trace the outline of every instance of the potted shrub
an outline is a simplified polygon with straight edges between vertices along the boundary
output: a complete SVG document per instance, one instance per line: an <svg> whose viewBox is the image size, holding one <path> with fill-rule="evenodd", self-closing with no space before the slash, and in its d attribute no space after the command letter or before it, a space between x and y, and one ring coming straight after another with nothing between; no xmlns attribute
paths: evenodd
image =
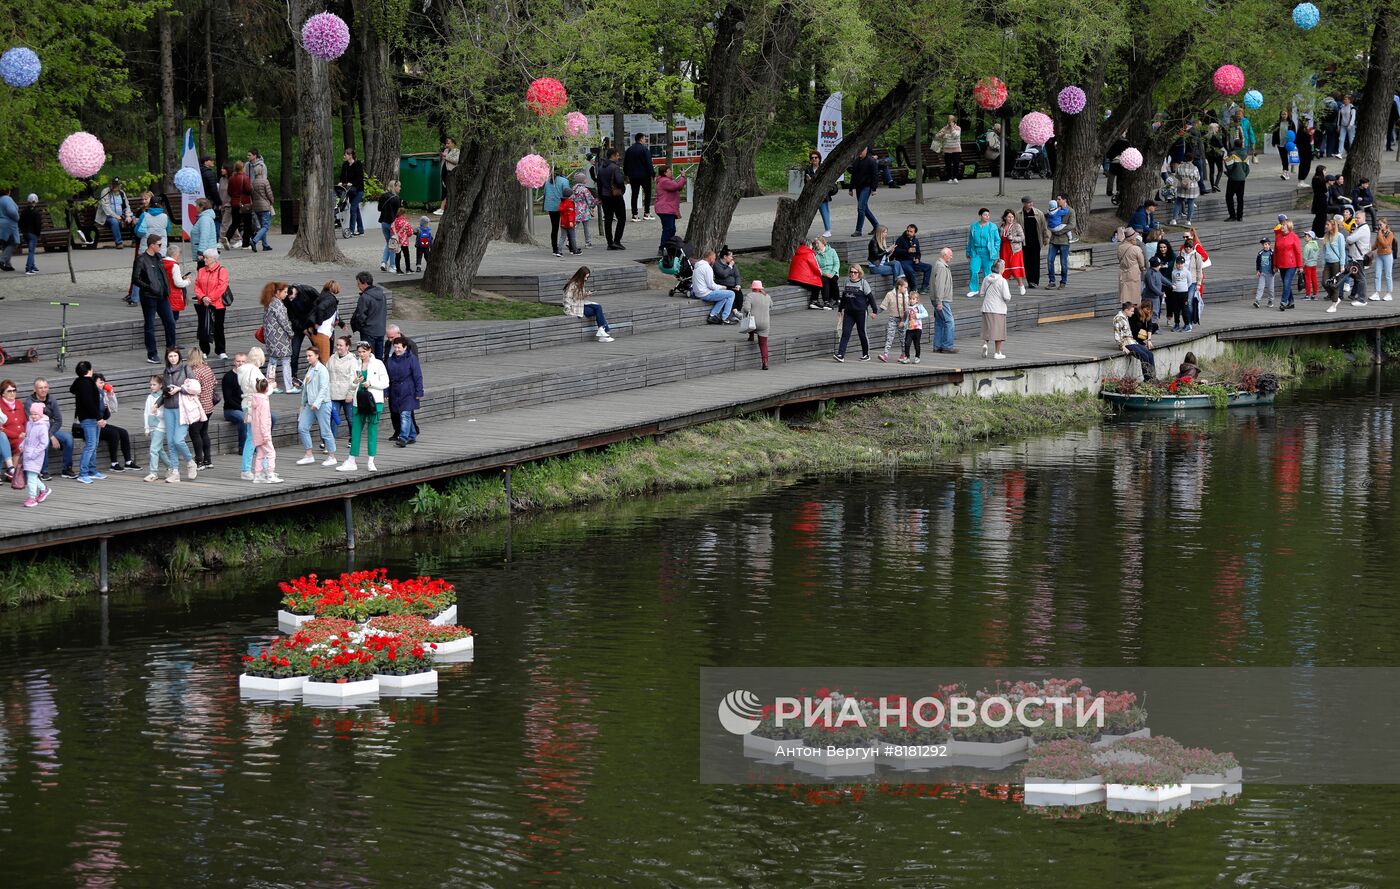
<svg viewBox="0 0 1400 889"><path fill-rule="evenodd" d="M1106 798L1105 784L1101 766L1094 761L1090 745L1085 741L1070 740L1052 742L1037 748L1023 770L1026 805L1080 805L1104 802Z"/></svg>
<svg viewBox="0 0 1400 889"><path fill-rule="evenodd" d="M375 658L373 651L333 636L324 650L311 654L308 677L303 689L303 696L341 700L379 695L379 681L373 674Z"/></svg>
<svg viewBox="0 0 1400 889"><path fill-rule="evenodd" d="M371 618L366 625L366 632L392 636L401 636L433 644L433 655L437 659L474 650L474 637L471 629L453 624L441 625L433 623L416 614L392 614Z"/></svg>
<svg viewBox="0 0 1400 889"><path fill-rule="evenodd" d="M309 665L310 655L299 642L292 640L279 640L255 656L243 656L243 671L239 679L240 692L250 696L282 696L301 693L310 670Z"/></svg>
<svg viewBox="0 0 1400 889"><path fill-rule="evenodd" d="M413 691L420 692L436 691L439 674L433 669L432 644L400 636L389 636L373 634L366 637L363 644L365 650L373 654L373 675L379 681L380 693Z"/></svg>

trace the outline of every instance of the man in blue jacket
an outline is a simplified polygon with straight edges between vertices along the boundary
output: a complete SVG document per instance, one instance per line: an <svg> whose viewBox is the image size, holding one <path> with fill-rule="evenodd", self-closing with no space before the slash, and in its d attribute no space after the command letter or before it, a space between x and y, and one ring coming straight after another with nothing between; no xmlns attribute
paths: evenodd
<svg viewBox="0 0 1400 889"><path fill-rule="evenodd" d="M1156 201L1148 200L1133 212L1130 221L1130 226L1144 236L1156 228L1155 217Z"/></svg>
<svg viewBox="0 0 1400 889"><path fill-rule="evenodd" d="M632 184L631 199L631 215L633 223L639 221L637 209L639 191L644 194L644 218L648 220L653 218L650 211L652 196L652 186L653 172L652 157L647 135L643 133L636 133L634 139L634 143L626 150L623 166L625 174Z"/></svg>

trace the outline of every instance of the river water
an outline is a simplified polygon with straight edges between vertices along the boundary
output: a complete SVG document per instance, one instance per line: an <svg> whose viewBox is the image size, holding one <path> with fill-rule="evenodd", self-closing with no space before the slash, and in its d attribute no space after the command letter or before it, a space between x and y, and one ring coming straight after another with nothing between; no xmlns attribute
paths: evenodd
<svg viewBox="0 0 1400 889"><path fill-rule="evenodd" d="M461 621L478 631L476 661L444 670L438 695L340 711L240 701L235 680L241 654L275 633L276 578L343 568L342 554L223 574L201 581L0 613L0 854L6 886L921 886L1375 887L1400 884L1400 793L1393 787L1248 785L1235 805L1188 812L1169 826L1047 820L1006 799L1005 787L713 787L696 782L698 668L755 665L1259 665L1400 666L1400 573L1394 564L1400 484L1392 472L1400 376L1312 383L1259 413L1110 423L1098 429L979 450L917 471L807 480L637 501L446 535L379 541L359 550L357 565L442 574L459 585Z"/></svg>

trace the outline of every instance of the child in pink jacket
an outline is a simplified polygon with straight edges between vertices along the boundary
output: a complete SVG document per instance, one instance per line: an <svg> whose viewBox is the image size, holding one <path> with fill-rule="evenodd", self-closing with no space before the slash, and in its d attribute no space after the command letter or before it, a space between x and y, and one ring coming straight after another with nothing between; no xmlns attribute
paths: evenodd
<svg viewBox="0 0 1400 889"><path fill-rule="evenodd" d="M395 271L399 274L404 274L413 271L412 258L410 254L410 249L416 242L417 236L407 217L407 211L405 207L400 207L397 215L391 224L391 231L399 247L399 252L395 262Z"/></svg>
<svg viewBox="0 0 1400 889"><path fill-rule="evenodd" d="M29 418L21 445L21 461L27 484L27 498L24 502L24 507L34 507L43 502L50 496L50 490L40 477L46 452L50 442L50 422L44 412L44 404L36 403L29 408Z"/></svg>
<svg viewBox="0 0 1400 889"><path fill-rule="evenodd" d="M268 392L270 387L269 380L262 379L257 382L257 392L251 396L249 410L249 422L255 447L254 464L254 483L278 484L283 481L275 472L276 455L271 436L271 410Z"/></svg>

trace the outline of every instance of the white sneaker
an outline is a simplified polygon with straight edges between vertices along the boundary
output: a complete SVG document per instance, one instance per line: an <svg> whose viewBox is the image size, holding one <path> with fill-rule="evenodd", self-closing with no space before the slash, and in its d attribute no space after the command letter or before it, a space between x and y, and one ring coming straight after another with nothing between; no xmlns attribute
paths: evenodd
<svg viewBox="0 0 1400 889"><path fill-rule="evenodd" d="M250 472L240 472L240 480L253 481L255 477L254 473Z"/></svg>
<svg viewBox="0 0 1400 889"><path fill-rule="evenodd" d="M1370 301L1381 301L1381 296L1378 294L1372 294L1369 298Z"/></svg>
<svg viewBox="0 0 1400 889"><path fill-rule="evenodd" d="M828 238L832 237L831 236L831 230L828 229L823 232L823 237Z"/></svg>
<svg viewBox="0 0 1400 889"><path fill-rule="evenodd" d="M443 215L444 209L440 207L434 211L434 215L439 216Z"/></svg>
<svg viewBox="0 0 1400 889"><path fill-rule="evenodd" d="M614 338L607 335L603 335L605 336L597 337L597 341L601 343L609 343L614 342Z"/></svg>
<svg viewBox="0 0 1400 889"><path fill-rule="evenodd" d="M218 356L221 360L229 360L229 356L225 353L221 352Z"/></svg>
<svg viewBox="0 0 1400 889"><path fill-rule="evenodd" d="M1382 297L1382 301L1392 301L1393 298L1391 293L1387 292Z"/></svg>
<svg viewBox="0 0 1400 889"><path fill-rule="evenodd" d="M978 291L969 291L965 294L967 298L973 298L977 295Z"/></svg>
<svg viewBox="0 0 1400 889"><path fill-rule="evenodd" d="M337 458L333 455L329 455L325 460L321 462L321 466L335 466L338 462Z"/></svg>
<svg viewBox="0 0 1400 889"><path fill-rule="evenodd" d="M187 478L194 481L197 477L197 465L192 461L188 464L187 473Z"/></svg>
<svg viewBox="0 0 1400 889"><path fill-rule="evenodd" d="M373 457L369 457L367 461L367 471L372 472L376 471L376 467L375 462Z"/></svg>
<svg viewBox="0 0 1400 889"><path fill-rule="evenodd" d="M1326 312L1329 313L1334 313L1337 311L1338 303L1333 302Z"/></svg>
<svg viewBox="0 0 1400 889"><path fill-rule="evenodd" d="M154 482L158 480L158 477L156 473L153 472L148 474L144 478L144 482Z"/></svg>
<svg viewBox="0 0 1400 889"><path fill-rule="evenodd" d="M271 474L264 479L264 483L271 484L284 483L283 479L275 474Z"/></svg>
<svg viewBox="0 0 1400 889"><path fill-rule="evenodd" d="M1024 296L1027 291L1025 285L1020 285L1019 289L1020 295Z"/></svg>
<svg viewBox="0 0 1400 889"><path fill-rule="evenodd" d="M315 457L308 455L296 460L296 465L309 465L315 463L316 461Z"/></svg>
<svg viewBox="0 0 1400 889"><path fill-rule="evenodd" d="M387 271L387 264L383 263L382 262L378 269L382 272Z"/></svg>
<svg viewBox="0 0 1400 889"><path fill-rule="evenodd" d="M352 472L357 470L356 459L354 456L348 458L337 467L336 471L345 472Z"/></svg>
<svg viewBox="0 0 1400 889"><path fill-rule="evenodd" d="M982 357L987 358L989 355L989 343L984 342L982 346Z"/></svg>
<svg viewBox="0 0 1400 889"><path fill-rule="evenodd" d="M993 355L994 359L999 360L1005 359L1007 357L1002 353L998 352Z"/></svg>
<svg viewBox="0 0 1400 889"><path fill-rule="evenodd" d="M252 480L254 484L262 484L266 483L266 477L260 474L255 474Z"/></svg>
<svg viewBox="0 0 1400 889"><path fill-rule="evenodd" d="M1358 307L1365 307L1369 304L1363 301L1355 300L1351 302L1351 306Z"/></svg>
<svg viewBox="0 0 1400 889"><path fill-rule="evenodd" d="M166 483L177 484L180 480L178 470L172 469L167 475L165 479Z"/></svg>

